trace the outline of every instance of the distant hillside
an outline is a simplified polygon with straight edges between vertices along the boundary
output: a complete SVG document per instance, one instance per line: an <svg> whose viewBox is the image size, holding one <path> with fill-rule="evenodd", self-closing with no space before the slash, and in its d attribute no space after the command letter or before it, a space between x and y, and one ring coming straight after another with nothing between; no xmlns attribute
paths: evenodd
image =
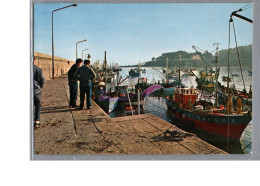
<svg viewBox="0 0 260 186"><path fill-rule="evenodd" d="M176 51L178 52L174 52L164 53L158 57L157 58L153 57L152 60L147 62L143 65L141 66L148 67L165 67L166 65L166 60L168 57L168 66L171 67L178 67L179 63L179 55L181 55L181 67L186 67L184 66L193 67L201 67L206 65L205 63L199 56L196 52L192 53L190 53L183 51ZM252 65L252 45L247 45L249 46L242 46L238 47L238 49L242 66L247 66L251 67ZM220 66L227 66L228 56L228 51L227 49L219 51L219 56ZM233 66L239 66L239 65L236 48L232 48L231 50L230 48L230 65ZM207 62L209 64L213 66L212 62L215 60L215 56L212 55L208 53L200 53ZM138 65L133 65L136 66Z"/></svg>

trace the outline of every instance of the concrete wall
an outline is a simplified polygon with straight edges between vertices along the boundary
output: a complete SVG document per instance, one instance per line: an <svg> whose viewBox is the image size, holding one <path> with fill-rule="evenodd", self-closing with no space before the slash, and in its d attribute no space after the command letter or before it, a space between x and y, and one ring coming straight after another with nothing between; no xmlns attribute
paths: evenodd
<svg viewBox="0 0 260 186"><path fill-rule="evenodd" d="M36 58L35 63L35 65L41 68L44 76L46 80L52 78L52 56L36 52L34 52L34 57ZM65 74L67 74L67 73L70 68L75 62L75 61L70 60L54 56L54 73L55 77Z"/></svg>

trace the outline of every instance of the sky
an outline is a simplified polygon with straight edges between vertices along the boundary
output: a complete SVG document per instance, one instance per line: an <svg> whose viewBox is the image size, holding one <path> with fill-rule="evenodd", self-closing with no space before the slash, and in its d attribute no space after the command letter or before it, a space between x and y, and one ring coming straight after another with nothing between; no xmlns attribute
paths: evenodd
<svg viewBox="0 0 260 186"><path fill-rule="evenodd" d="M104 52L107 51L107 59L108 63L119 63L119 65L133 65L141 62L150 61L152 57L158 57L163 53L180 51L195 52L192 46L196 46L204 50L213 51L215 48L212 43L220 43L219 49L228 49L228 43L229 20L231 12L251 4L245 3L162 3L111 4L79 3L77 7L72 7L61 10L54 13L54 44L55 56L73 60L76 60L76 43L85 39L88 41L84 42L78 44L78 57L82 57L82 50L90 49L83 54L91 53L91 61L100 60L102 63L104 59ZM51 55L52 47L52 11L59 8L70 5L60 3L46 4L36 3L34 6L34 51ZM237 36L238 45L241 46L252 44L252 37L253 25L243 20L233 17ZM239 14L252 19L253 15L253 7L239 13ZM235 47L233 30L231 28L231 47Z"/></svg>

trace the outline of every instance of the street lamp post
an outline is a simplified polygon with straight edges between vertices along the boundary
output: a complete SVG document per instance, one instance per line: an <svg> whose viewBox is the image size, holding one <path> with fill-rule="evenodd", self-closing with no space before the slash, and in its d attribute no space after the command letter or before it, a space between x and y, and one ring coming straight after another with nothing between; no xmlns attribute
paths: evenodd
<svg viewBox="0 0 260 186"><path fill-rule="evenodd" d="M83 59L83 52L89 49L84 49L86 50L82 50L82 61Z"/></svg>
<svg viewBox="0 0 260 186"><path fill-rule="evenodd" d="M56 9L52 11L52 79L56 78L54 76L54 38L53 23L53 18L54 12L67 8L72 7L76 7L77 5L78 4L73 4L62 8Z"/></svg>
<svg viewBox="0 0 260 186"><path fill-rule="evenodd" d="M76 43L76 59L78 59L77 48L77 44L82 42L86 42L88 40L83 40Z"/></svg>

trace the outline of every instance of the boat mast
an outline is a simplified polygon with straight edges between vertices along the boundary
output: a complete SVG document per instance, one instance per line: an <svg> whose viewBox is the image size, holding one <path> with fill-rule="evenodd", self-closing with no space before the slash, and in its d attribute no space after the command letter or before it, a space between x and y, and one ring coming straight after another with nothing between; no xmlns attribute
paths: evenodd
<svg viewBox="0 0 260 186"><path fill-rule="evenodd" d="M107 63L106 54L106 50L105 52L104 61L105 67L104 71L105 69L105 92L106 94L107 84Z"/></svg>
<svg viewBox="0 0 260 186"><path fill-rule="evenodd" d="M179 54L179 82L178 83L180 88L180 68L181 58L181 54Z"/></svg>
<svg viewBox="0 0 260 186"><path fill-rule="evenodd" d="M141 75L140 72L141 74L140 65L140 59L138 63L138 68L139 77L140 79ZM138 80L139 82L139 79Z"/></svg>
<svg viewBox="0 0 260 186"><path fill-rule="evenodd" d="M218 48L219 50L218 46L221 44L219 43L215 43L212 45L216 45L216 54L215 69L215 77L216 81L215 86L215 105L213 106L217 107L218 103L218 96L217 92L218 88L218 78L219 74L218 69L218 62L219 64L218 57L219 53ZM213 79L213 76L212 77Z"/></svg>
<svg viewBox="0 0 260 186"><path fill-rule="evenodd" d="M168 58L166 58L166 84L168 84Z"/></svg>

